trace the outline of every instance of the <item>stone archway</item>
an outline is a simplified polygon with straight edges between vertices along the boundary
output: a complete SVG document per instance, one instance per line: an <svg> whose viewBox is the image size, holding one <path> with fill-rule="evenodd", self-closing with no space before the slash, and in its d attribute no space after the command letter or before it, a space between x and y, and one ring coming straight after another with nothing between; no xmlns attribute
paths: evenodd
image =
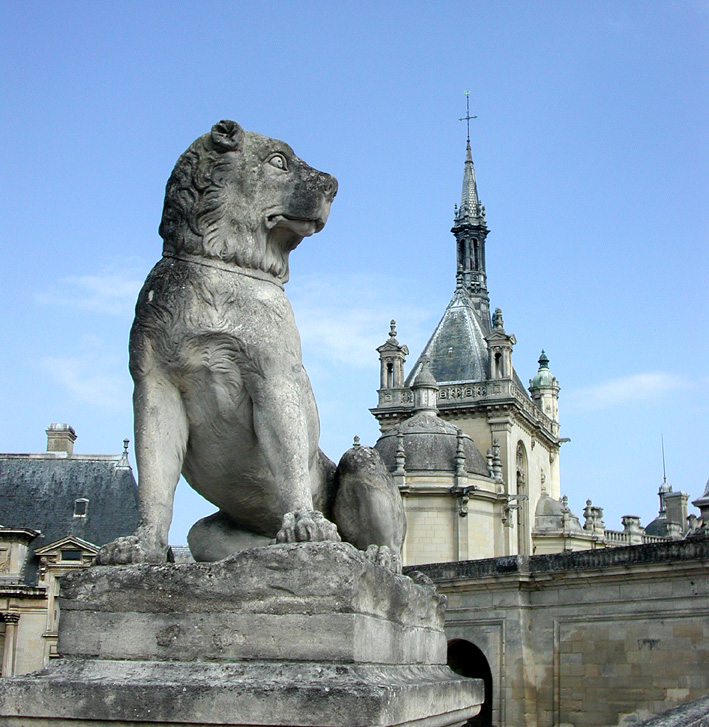
<svg viewBox="0 0 709 727"><path fill-rule="evenodd" d="M492 727L493 686L492 673L487 659L482 651L475 644L463 639L452 639L448 645L448 666L456 673L466 677L482 679L484 683L484 700L480 713L465 723L464 727Z"/></svg>

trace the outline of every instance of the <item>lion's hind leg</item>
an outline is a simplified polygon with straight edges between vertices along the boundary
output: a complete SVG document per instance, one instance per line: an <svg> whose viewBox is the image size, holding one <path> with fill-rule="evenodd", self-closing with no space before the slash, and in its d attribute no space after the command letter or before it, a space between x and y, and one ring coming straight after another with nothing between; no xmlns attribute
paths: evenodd
<svg viewBox="0 0 709 727"><path fill-rule="evenodd" d="M377 451L371 447L355 446L346 452L341 459L336 472L337 491L334 508L334 517L343 539L365 552L367 558L398 573L402 571L401 551L406 531L406 522L403 504L399 491Z"/></svg>
<svg viewBox="0 0 709 727"><path fill-rule="evenodd" d="M248 531L242 527L226 513L219 511L211 515L201 519L192 526L187 536L188 545L193 556L197 562L212 562L220 560L242 550L254 547L269 545L274 539Z"/></svg>

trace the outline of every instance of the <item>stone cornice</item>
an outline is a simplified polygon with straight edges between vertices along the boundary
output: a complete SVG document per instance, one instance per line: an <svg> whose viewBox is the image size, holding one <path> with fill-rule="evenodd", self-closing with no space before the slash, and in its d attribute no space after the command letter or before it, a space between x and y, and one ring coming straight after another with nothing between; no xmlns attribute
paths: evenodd
<svg viewBox="0 0 709 727"><path fill-rule="evenodd" d="M25 596L46 598L46 587L42 586L31 586L23 584L4 584L0 579L0 597L8 597Z"/></svg>
<svg viewBox="0 0 709 727"><path fill-rule="evenodd" d="M606 573L615 570L638 566L645 567L670 564L677 565L681 563L690 566L695 565L709 569L709 540L682 540L661 543L531 556L509 556L482 560L420 565L405 570L419 570L438 583L490 577L498 578L508 576L523 578L534 578L584 572Z"/></svg>

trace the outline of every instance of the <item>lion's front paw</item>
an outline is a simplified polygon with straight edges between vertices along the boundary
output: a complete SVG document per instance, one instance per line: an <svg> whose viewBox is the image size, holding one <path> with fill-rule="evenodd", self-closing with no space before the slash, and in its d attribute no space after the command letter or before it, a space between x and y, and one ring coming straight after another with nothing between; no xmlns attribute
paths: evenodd
<svg viewBox="0 0 709 727"><path fill-rule="evenodd" d="M365 553L365 557L369 560L398 574L402 574L402 560L399 553L384 545L369 545Z"/></svg>
<svg viewBox="0 0 709 727"><path fill-rule="evenodd" d="M125 565L141 563L166 563L168 558L167 548L162 548L158 546L150 546L144 539L137 535L129 535L117 539L101 547L94 561L95 565Z"/></svg>
<svg viewBox="0 0 709 727"><path fill-rule="evenodd" d="M277 533L276 543L286 543L320 541L332 541L337 542L341 540L335 524L327 520L321 512L317 511L300 510L293 512L286 513L283 518L281 530Z"/></svg>

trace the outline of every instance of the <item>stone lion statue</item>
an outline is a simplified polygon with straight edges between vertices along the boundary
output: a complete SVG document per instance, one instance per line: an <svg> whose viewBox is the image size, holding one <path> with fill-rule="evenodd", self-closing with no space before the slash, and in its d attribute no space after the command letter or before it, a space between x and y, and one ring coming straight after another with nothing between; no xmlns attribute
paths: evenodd
<svg viewBox="0 0 709 727"><path fill-rule="evenodd" d="M319 449L319 419L310 383L302 363L300 337L283 287L288 278L289 253L305 238L323 229L337 190L336 178L307 166L286 143L244 130L236 121L220 121L181 155L167 184L160 234L164 241L163 256L150 273L140 293L130 337L130 370L134 383L135 447L139 478L139 526L134 534L105 545L98 554L97 564L166 562L175 488L181 473L193 488L220 509L194 526L187 538L196 560L217 560L245 548L276 542L339 540L341 535L375 560L400 572L405 523L400 494L375 450L360 446L346 452L338 469Z"/></svg>

